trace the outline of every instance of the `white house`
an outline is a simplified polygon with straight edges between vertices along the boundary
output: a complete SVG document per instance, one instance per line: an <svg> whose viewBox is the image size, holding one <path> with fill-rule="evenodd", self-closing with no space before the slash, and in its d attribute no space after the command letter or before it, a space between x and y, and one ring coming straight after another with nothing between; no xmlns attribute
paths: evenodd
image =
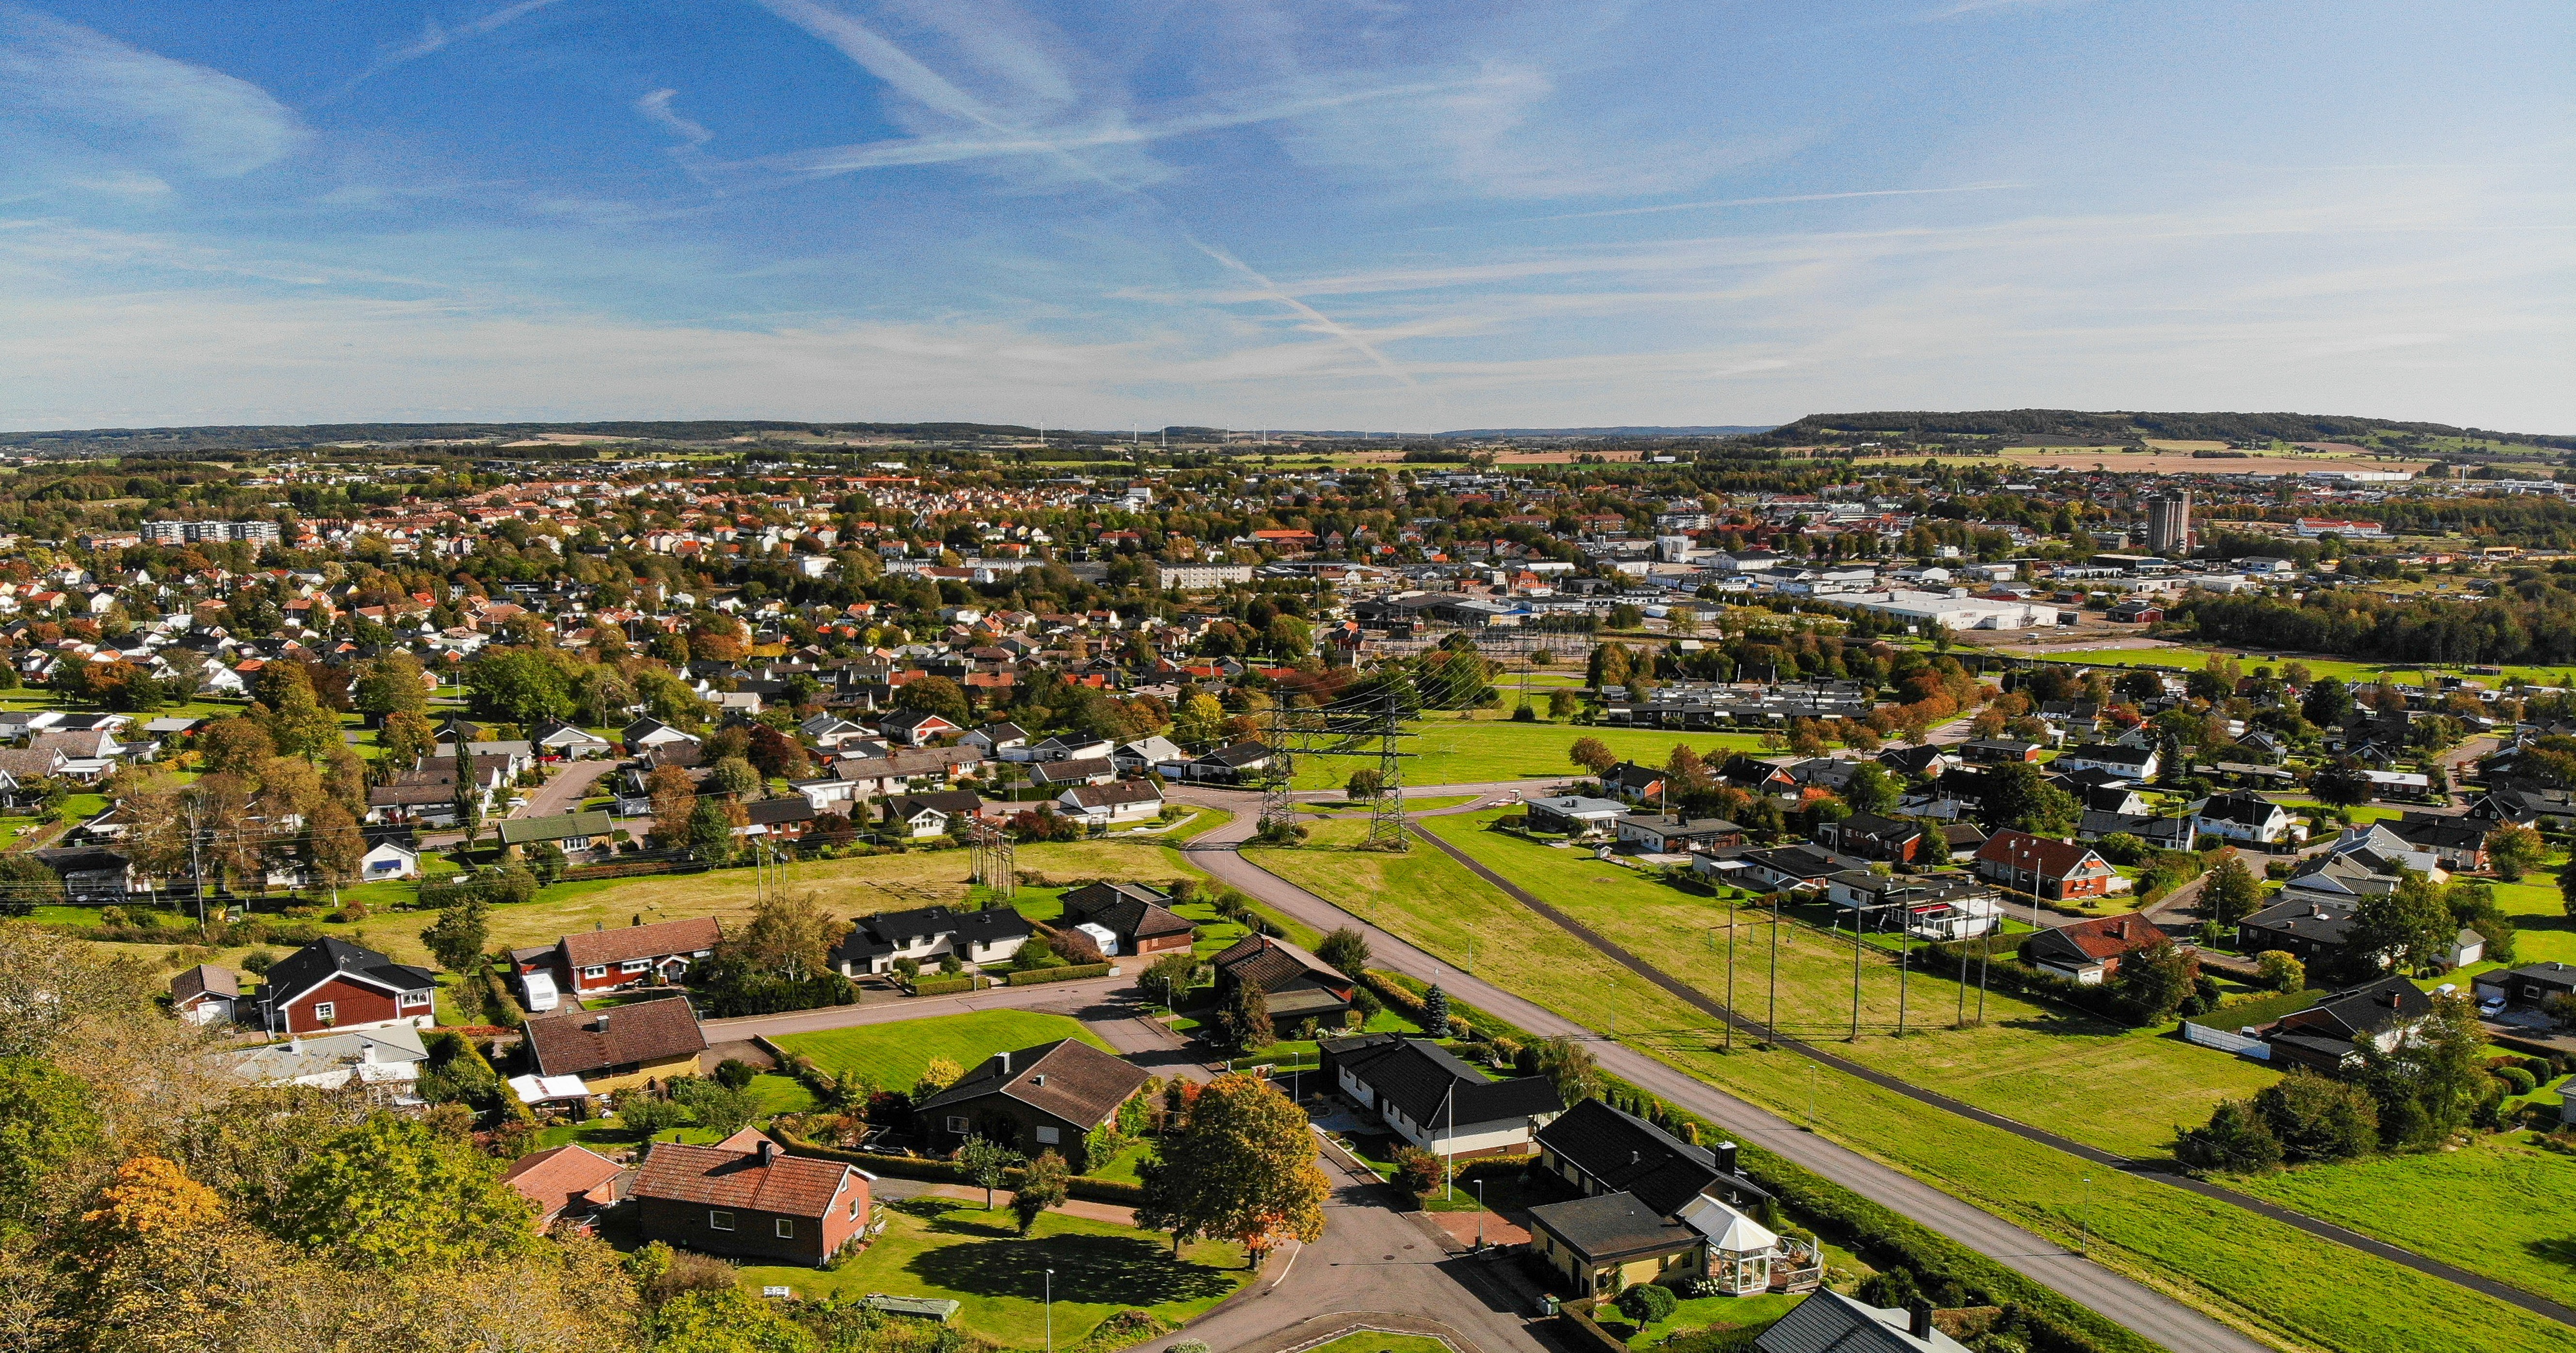
<svg viewBox="0 0 2576 1353"><path fill-rule="evenodd" d="M1127 780L1097 785L1078 785L1065 789L1056 799L1060 812L1089 826L1104 826L1121 823L1153 820L1159 816L1164 802L1161 791L1149 782L1142 780Z"/></svg>
<svg viewBox="0 0 2576 1353"><path fill-rule="evenodd" d="M1548 1077L1493 1080L1434 1043L1379 1032L1320 1043L1322 1065L1338 1092L1361 1109L1371 1111L1409 1144L1445 1156L1530 1151L1535 1132L1564 1112L1565 1106Z"/></svg>
<svg viewBox="0 0 2576 1353"><path fill-rule="evenodd" d="M403 836L385 835L374 840L360 860L360 875L365 881L400 880L420 877L419 849L406 838L409 834L407 828Z"/></svg>

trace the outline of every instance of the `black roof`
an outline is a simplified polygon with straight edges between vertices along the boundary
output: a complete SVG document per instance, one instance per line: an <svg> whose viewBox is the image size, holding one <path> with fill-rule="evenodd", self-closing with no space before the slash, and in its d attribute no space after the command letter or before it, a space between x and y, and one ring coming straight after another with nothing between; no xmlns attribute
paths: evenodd
<svg viewBox="0 0 2576 1353"><path fill-rule="evenodd" d="M1663 1215L1674 1215L1693 1198L1722 1183L1721 1195L1732 1198L1771 1196L1743 1175L1724 1173L1712 1151L1682 1141L1650 1123L1595 1099L1579 1103L1535 1134L1537 1143L1592 1177L1603 1188L1630 1192Z"/></svg>
<svg viewBox="0 0 2576 1353"><path fill-rule="evenodd" d="M1698 1243L1701 1235L1691 1228L1666 1220L1663 1213L1627 1192L1613 1192L1575 1200L1548 1204L1529 1209L1532 1222L1550 1232L1590 1260L1601 1261L1642 1253L1658 1253Z"/></svg>
<svg viewBox="0 0 2576 1353"><path fill-rule="evenodd" d="M1433 1043L1383 1033L1325 1042L1320 1048L1333 1055L1338 1066L1370 1087L1382 1102L1394 1106L1413 1122L1430 1126L1450 1122L1484 1123L1560 1112L1565 1107L1552 1082L1542 1077L1495 1080Z"/></svg>
<svg viewBox="0 0 2576 1353"><path fill-rule="evenodd" d="M425 969L396 963L385 955L334 936L326 936L309 943L276 963L264 977L264 996L270 999L296 996L341 973L359 977L397 991L423 990L436 986L436 975Z"/></svg>
<svg viewBox="0 0 2576 1353"><path fill-rule="evenodd" d="M951 934L971 945L988 945L1034 934L1034 925L1010 907L958 912L943 905L895 912L882 912L858 918L852 930L836 948L835 958L858 959L906 947L913 938Z"/></svg>
<svg viewBox="0 0 2576 1353"><path fill-rule="evenodd" d="M2316 943L2341 945L2353 923L2356 907L2354 903L2326 900L2294 899L2278 902L2247 917L2240 923L2240 928L2301 937Z"/></svg>
<svg viewBox="0 0 2576 1353"><path fill-rule="evenodd" d="M2432 999L2406 977L2392 976L2335 994L2285 1019L2321 1014L2352 1034L2375 1033L2393 1025L2414 1023L2431 1012ZM2313 1020L2301 1019L2300 1029L2316 1028Z"/></svg>

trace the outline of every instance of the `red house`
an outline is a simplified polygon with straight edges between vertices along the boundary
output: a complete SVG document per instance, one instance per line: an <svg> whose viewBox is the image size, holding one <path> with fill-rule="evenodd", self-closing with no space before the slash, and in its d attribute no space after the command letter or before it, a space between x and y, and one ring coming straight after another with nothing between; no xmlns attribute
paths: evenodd
<svg viewBox="0 0 2576 1353"><path fill-rule="evenodd" d="M825 1160L787 1155L765 1136L752 1143L740 1134L714 1147L659 1142L651 1147L630 1195L638 1202L638 1236L704 1252L770 1262L825 1264L865 1231L870 1203L869 1175L855 1167Z"/></svg>
<svg viewBox="0 0 2576 1353"><path fill-rule="evenodd" d="M2087 846L2007 829L1996 832L1973 857L1978 876L1998 885L2052 900L2106 897L2126 882L2102 856Z"/></svg>
<svg viewBox="0 0 2576 1353"><path fill-rule="evenodd" d="M272 1034L301 1034L383 1027L403 1022L431 1028L436 974L421 968L398 964L385 955L335 937L325 937L308 944L277 963L266 973L258 1004L261 1028Z"/></svg>
<svg viewBox="0 0 2576 1353"><path fill-rule="evenodd" d="M555 946L514 953L520 975L541 971L552 972L560 989L577 994L613 989L652 981L677 983L694 963L710 956L721 938L721 926L715 917L701 917L572 934L560 938Z"/></svg>

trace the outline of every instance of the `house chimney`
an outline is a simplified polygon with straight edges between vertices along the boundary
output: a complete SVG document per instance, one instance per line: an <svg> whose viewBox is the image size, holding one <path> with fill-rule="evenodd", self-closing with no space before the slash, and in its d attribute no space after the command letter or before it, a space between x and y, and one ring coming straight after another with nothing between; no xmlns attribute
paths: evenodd
<svg viewBox="0 0 2576 1353"><path fill-rule="evenodd" d="M596 1032L604 1034L608 1031L610 1023L610 1012L604 1010L596 1013L594 1028Z"/></svg>
<svg viewBox="0 0 2576 1353"><path fill-rule="evenodd" d="M994 1060L998 1071L1005 1076L1011 1072L1011 1054L1007 1050L995 1054Z"/></svg>
<svg viewBox="0 0 2576 1353"><path fill-rule="evenodd" d="M775 1140L765 1137L757 1143L757 1152L759 1163L764 1167L773 1164L778 1152L778 1146Z"/></svg>
<svg viewBox="0 0 2576 1353"><path fill-rule="evenodd" d="M1933 1304L1928 1300L1918 1297L1908 1303L1909 1319L1909 1332L1914 1338L1928 1342L1933 1332Z"/></svg>
<svg viewBox="0 0 2576 1353"><path fill-rule="evenodd" d="M1632 1150L1631 1155L1631 1165L1635 1165L1641 1163L1641 1152L1637 1150Z"/></svg>
<svg viewBox="0 0 2576 1353"><path fill-rule="evenodd" d="M1715 1152L1719 1169L1723 1174L1732 1175L1737 1173L1738 1144L1732 1141L1725 1141L1718 1144Z"/></svg>

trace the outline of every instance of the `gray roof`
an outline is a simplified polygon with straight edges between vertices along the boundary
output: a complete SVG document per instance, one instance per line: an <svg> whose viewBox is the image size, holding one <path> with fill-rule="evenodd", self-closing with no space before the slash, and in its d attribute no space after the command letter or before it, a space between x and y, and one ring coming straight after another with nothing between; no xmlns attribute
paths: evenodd
<svg viewBox="0 0 2576 1353"><path fill-rule="evenodd" d="M1757 1337L1753 1346L1762 1353L1965 1353L1965 1346L1936 1329L1922 1339L1910 1334L1908 1313L1900 1309L1874 1307L1821 1287Z"/></svg>
<svg viewBox="0 0 2576 1353"><path fill-rule="evenodd" d="M1529 1210L1530 1219L1590 1260L1597 1262L1636 1254L1666 1252L1694 1245L1702 1238L1696 1230L1668 1221L1632 1194L1614 1192L1576 1200L1543 1205Z"/></svg>

